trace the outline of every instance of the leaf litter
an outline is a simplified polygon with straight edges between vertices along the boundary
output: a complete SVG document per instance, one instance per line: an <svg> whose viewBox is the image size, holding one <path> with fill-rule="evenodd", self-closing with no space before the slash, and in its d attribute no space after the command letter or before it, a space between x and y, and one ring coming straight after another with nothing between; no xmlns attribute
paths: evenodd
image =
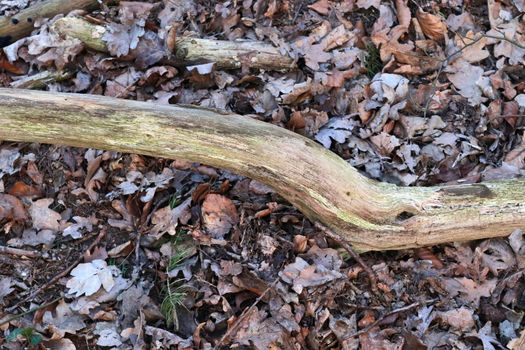
<svg viewBox="0 0 525 350"><path fill-rule="evenodd" d="M508 238L434 247L423 250L365 254L363 258L377 276L380 296L371 291L364 269L270 188L239 176L198 164L103 151L0 142L0 245L23 254L0 253L0 346L17 350L35 338L50 348L157 348L352 349L523 348L525 242L522 231L509 232ZM96 52L77 39L59 36L52 29L56 18L40 19L31 35L5 47L0 82L7 87L34 80L38 73L70 71L65 79L51 79L38 87L51 91L82 92L166 104L185 103L248 115L315 139L370 178L406 186L417 186L520 177L524 174L524 22L523 1L466 2L461 0L420 2L367 0L349 1L252 1L215 3L187 0L169 0L161 2L126 2L104 5L104 11L73 14L108 28L103 37L108 52ZM219 69L214 61L175 66L164 50L180 37L259 40L273 45L298 64L294 70ZM32 1L2 1L0 11L12 15ZM31 300L18 303L56 276L60 277ZM160 305L172 303L171 315L177 322L169 323ZM14 341L5 340L29 328L33 336L16 336ZM36 258L23 255L35 249L43 253Z"/></svg>

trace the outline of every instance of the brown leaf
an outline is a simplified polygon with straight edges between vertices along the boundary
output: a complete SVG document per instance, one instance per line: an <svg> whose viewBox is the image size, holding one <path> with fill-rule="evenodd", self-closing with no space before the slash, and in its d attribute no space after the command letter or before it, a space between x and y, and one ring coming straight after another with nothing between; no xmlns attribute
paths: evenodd
<svg viewBox="0 0 525 350"><path fill-rule="evenodd" d="M295 235L293 239L294 249L294 251L298 253L302 253L306 252L308 243L308 240L306 236L300 235Z"/></svg>
<svg viewBox="0 0 525 350"><path fill-rule="evenodd" d="M324 51L329 51L337 47L341 46L347 42L353 37L353 33L347 30L344 25L340 25L334 29L325 37L323 39L320 44Z"/></svg>
<svg viewBox="0 0 525 350"><path fill-rule="evenodd" d="M421 248L417 248L415 251L417 256L422 260L426 260L431 261L435 268L439 269L443 269L443 264L441 260L428 248L427 247L423 247Z"/></svg>
<svg viewBox="0 0 525 350"><path fill-rule="evenodd" d="M13 196L8 194L4 194L0 193L0 221L4 219L18 221L22 221L27 219L27 213L25 208L22 202L17 198Z"/></svg>
<svg viewBox="0 0 525 350"><path fill-rule="evenodd" d="M43 176L40 172L35 162L31 161L27 164L26 174L30 177L32 181L39 185L42 185L43 181Z"/></svg>
<svg viewBox="0 0 525 350"><path fill-rule="evenodd" d="M409 0L395 0L395 4L397 12L398 22L399 20L399 26L408 29L409 26L411 21L411 15L410 10L407 4Z"/></svg>
<svg viewBox="0 0 525 350"><path fill-rule="evenodd" d="M320 0L311 5L308 5L308 8L313 10L318 13L322 15L328 15L331 7L330 4L331 3L327 0Z"/></svg>
<svg viewBox="0 0 525 350"><path fill-rule="evenodd" d="M26 74L27 70L19 64L15 64L10 62L9 61L5 56L4 52L2 51L1 50L0 57L0 69L2 69L10 73L18 75Z"/></svg>
<svg viewBox="0 0 525 350"><path fill-rule="evenodd" d="M442 21L440 17L423 11L418 9L416 16L423 32L427 37L431 39L442 43L445 39L447 28L446 24Z"/></svg>
<svg viewBox="0 0 525 350"><path fill-rule="evenodd" d="M460 295L460 299L468 303L472 303L476 306L478 306L481 297L489 297L496 287L497 281L496 279L491 280L487 280L481 283L479 283L473 280L463 277L461 278L444 278L442 281L443 285L448 292L453 296Z"/></svg>
<svg viewBox="0 0 525 350"><path fill-rule="evenodd" d="M55 231L59 231L60 227L59 221L61 220L61 215L48 207L55 201L51 198L45 198L33 202L29 210L32 220L34 228L41 230L42 229L47 229Z"/></svg>
<svg viewBox="0 0 525 350"><path fill-rule="evenodd" d="M230 199L224 196L217 194L208 194L203 202L201 210L202 210L203 223L208 232L215 238L221 238L230 231L231 228L239 222L239 216L236 207Z"/></svg>
<svg viewBox="0 0 525 350"><path fill-rule="evenodd" d="M455 329L463 332L467 332L471 330L475 325L473 317L473 310L469 309L465 307L460 307L462 308L454 309L444 312L438 312L437 316L441 321Z"/></svg>
<svg viewBox="0 0 525 350"><path fill-rule="evenodd" d="M519 338L512 339L507 345L507 348L511 350L517 350L524 349L525 347L525 329L523 329L520 334Z"/></svg>
<svg viewBox="0 0 525 350"><path fill-rule="evenodd" d="M502 239L490 239L482 242L476 250L476 255L480 256L482 265L489 268L492 273L496 276L498 276L500 272L509 270L516 265L516 259L510 246Z"/></svg>
<svg viewBox="0 0 525 350"><path fill-rule="evenodd" d="M42 192L40 188L28 185L21 181L18 181L13 184L13 186L9 189L8 193L14 196L19 197L30 197L32 198L41 196Z"/></svg>

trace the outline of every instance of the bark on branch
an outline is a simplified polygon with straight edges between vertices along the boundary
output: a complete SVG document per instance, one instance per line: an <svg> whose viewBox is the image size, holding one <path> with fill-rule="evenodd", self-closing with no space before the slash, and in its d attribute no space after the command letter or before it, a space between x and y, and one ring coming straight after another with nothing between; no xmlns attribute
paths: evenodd
<svg viewBox="0 0 525 350"><path fill-rule="evenodd" d="M64 14L74 10L95 10L99 5L98 0L45 0L29 7L12 16L4 16L0 17L0 47L6 46L17 40L22 38L30 34L34 27L34 23L36 19L46 17L51 18L59 14Z"/></svg>
<svg viewBox="0 0 525 350"><path fill-rule="evenodd" d="M229 69L239 68L243 65L251 68L286 71L295 67L294 61L288 56L283 54L274 46L258 41L229 41L184 37L176 38L174 53L166 51L166 56L169 63L180 66L214 62L218 68ZM93 24L81 18L75 17L66 17L58 20L53 24L52 29L60 35L79 39L89 48L97 51L108 52L107 43L102 39L107 30L104 26Z"/></svg>
<svg viewBox="0 0 525 350"><path fill-rule="evenodd" d="M151 103L115 99L106 97L74 94L63 94L11 89L0 89L0 140L27 141L130 152L160 157L185 159L227 169L270 185L311 219L322 223L349 241L359 251L409 248L455 241L461 241L509 235L514 228L525 228L525 182L518 180L491 182L470 185L418 188L403 188L367 179L335 154L325 149L313 141L287 130L246 117L232 114L222 114L205 109L171 106L162 106Z"/></svg>

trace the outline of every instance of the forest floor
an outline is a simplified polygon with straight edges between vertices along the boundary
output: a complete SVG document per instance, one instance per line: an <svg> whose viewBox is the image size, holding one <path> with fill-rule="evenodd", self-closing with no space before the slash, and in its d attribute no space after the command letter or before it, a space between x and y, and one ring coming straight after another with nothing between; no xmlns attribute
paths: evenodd
<svg viewBox="0 0 525 350"><path fill-rule="evenodd" d="M447 244L414 250L364 253L361 258L374 274L372 279L358 262L270 188L255 181L201 164L99 150L6 142L0 143L0 347L7 349L169 349L525 349L525 238L520 230L509 232L509 238ZM34 19L34 32L4 48L0 60L0 86L93 94L165 104L189 104L237 113L287 128L318 141L370 178L406 186L422 186L521 177L525 172L524 112L525 108L525 29L523 0L358 1L253 0L216 2L204 0L167 0L163 1L104 3L98 11L70 13L107 28L103 39L108 49L101 53L75 38L53 32L53 23L63 16ZM225 69L212 62L184 63L165 59L166 49L179 37L258 41L272 45L295 63L285 70L258 69L242 58L238 68ZM35 2L0 0L0 14L12 16ZM42 73L50 75L44 81L33 78Z"/></svg>

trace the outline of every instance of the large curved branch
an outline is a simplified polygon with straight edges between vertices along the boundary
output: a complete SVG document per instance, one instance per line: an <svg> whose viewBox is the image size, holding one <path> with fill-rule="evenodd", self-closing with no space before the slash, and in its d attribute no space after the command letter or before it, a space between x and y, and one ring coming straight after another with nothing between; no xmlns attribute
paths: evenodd
<svg viewBox="0 0 525 350"><path fill-rule="evenodd" d="M514 228L525 228L525 182L517 180L468 185L420 188L403 188L367 179L335 154L325 149L313 141L287 130L246 117L232 114L223 114L205 109L171 106L162 106L151 103L123 100L100 96L54 93L9 89L0 89L0 140L27 141L130 152L160 157L177 158L200 162L244 175L270 185L311 219L319 221L347 239L359 250L399 249L450 242L508 235Z"/></svg>

